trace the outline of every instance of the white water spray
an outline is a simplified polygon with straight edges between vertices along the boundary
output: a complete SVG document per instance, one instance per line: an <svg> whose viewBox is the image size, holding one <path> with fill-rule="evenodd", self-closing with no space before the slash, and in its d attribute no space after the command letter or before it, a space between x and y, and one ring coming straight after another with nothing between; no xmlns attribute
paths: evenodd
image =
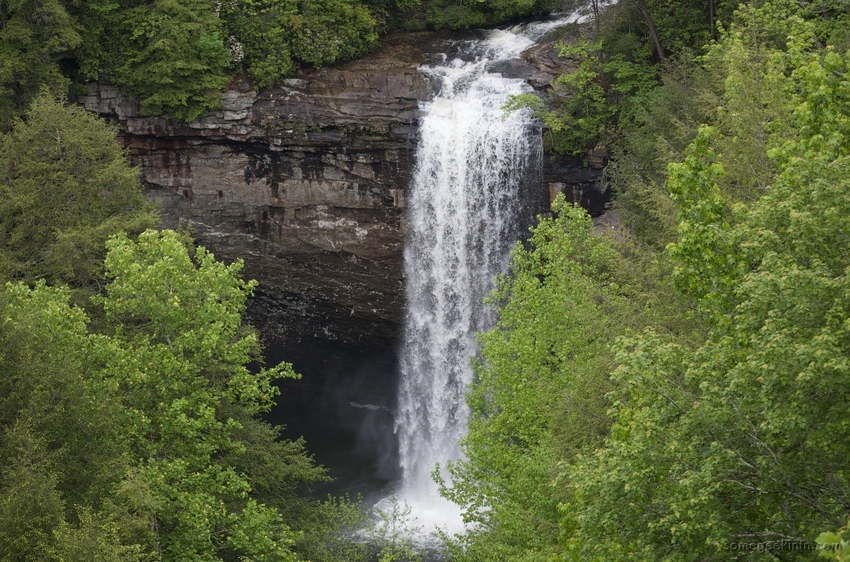
<svg viewBox="0 0 850 562"><path fill-rule="evenodd" d="M493 288L494 277L506 270L510 250L518 234L523 189L539 164L541 150L539 134L526 111L505 115L502 107L510 96L531 90L523 81L488 72L492 65L515 58L549 29L565 23L561 20L490 32L484 41L463 43L464 59L456 58L422 69L443 82L439 96L422 107L417 164L410 190L407 239L405 250L406 317L400 364L401 376L396 430L399 437L402 484L397 497L409 505L419 524L430 531L435 524L453 533L463 529L459 507L441 498L431 476L436 464L460 458L459 440L465 435L468 412L464 395L473 375L469 360L477 351L474 334L492 327L495 315L482 302Z"/></svg>

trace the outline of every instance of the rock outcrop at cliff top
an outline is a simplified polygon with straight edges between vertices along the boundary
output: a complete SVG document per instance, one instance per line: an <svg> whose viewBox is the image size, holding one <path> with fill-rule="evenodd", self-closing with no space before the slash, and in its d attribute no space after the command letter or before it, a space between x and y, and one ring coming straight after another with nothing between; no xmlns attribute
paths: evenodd
<svg viewBox="0 0 850 562"><path fill-rule="evenodd" d="M392 344L396 339L403 305L402 274L403 218L406 192L413 164L419 103L434 94L427 78L416 70L430 54L443 51L450 36L442 33L410 33L388 36L377 51L363 58L320 70L304 70L278 88L257 93L247 83L235 83L222 95L223 107L190 124L141 115L137 104L107 86L92 84L88 95L79 99L87 108L114 119L151 196L162 203L165 227L188 226L198 241L224 260L245 259L245 275L261 282L248 313L268 341L285 340L291 345L302 338L318 338L375 348Z"/></svg>

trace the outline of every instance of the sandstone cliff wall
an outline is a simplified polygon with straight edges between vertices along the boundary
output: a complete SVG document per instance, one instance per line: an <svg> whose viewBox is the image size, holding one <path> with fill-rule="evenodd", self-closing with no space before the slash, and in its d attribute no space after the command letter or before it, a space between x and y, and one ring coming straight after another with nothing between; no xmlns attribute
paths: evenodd
<svg viewBox="0 0 850 562"><path fill-rule="evenodd" d="M402 276L405 195L413 164L419 103L433 95L432 86L417 69L430 55L444 51L451 36L444 33L413 33L386 37L381 48L364 58L321 70L306 70L272 90L256 93L247 83L235 83L222 95L223 107L190 124L141 115L137 105L108 86L93 84L80 103L114 120L151 196L161 203L166 227L188 226L198 241L224 260L245 259L245 275L261 281L250 309L251 320L269 341L329 340L374 349L393 345L399 331L403 301ZM540 188L541 199L562 190L578 201L598 191L600 171L581 167L579 160L547 158ZM535 52L505 69L543 88L553 72L552 47Z"/></svg>

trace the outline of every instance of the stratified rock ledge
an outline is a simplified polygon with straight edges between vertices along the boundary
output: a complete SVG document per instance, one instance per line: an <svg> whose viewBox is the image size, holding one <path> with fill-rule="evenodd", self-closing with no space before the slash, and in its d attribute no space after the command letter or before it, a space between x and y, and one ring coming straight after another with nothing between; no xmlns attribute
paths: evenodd
<svg viewBox="0 0 850 562"><path fill-rule="evenodd" d="M419 104L435 94L427 77L416 70L430 56L444 50L452 36L446 33L408 33L387 36L378 50L360 59L318 70L304 70L276 88L258 93L248 83L235 81L222 96L222 108L188 124L141 114L137 103L106 85L90 84L88 94L78 100L88 109L114 120L152 198L161 202L165 227L188 227L199 242L227 261L244 258L246 276L261 282L249 309L249 317L269 343L282 342L290 348L299 342L319 339L376 350L394 345L400 330L403 303L402 262L405 199L414 159ZM577 170L578 162L547 158L539 196L548 200L549 191L582 192L598 183L599 171ZM518 69L542 84L547 68L521 69L530 63L517 59Z"/></svg>

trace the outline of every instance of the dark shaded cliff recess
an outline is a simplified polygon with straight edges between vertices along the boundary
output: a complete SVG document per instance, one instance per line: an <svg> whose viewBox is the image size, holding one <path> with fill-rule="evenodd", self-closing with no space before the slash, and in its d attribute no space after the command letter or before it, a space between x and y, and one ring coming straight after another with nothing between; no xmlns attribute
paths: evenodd
<svg viewBox="0 0 850 562"><path fill-rule="evenodd" d="M290 346L317 338L379 350L394 345L399 330L403 303L402 276L403 220L406 194L414 158L419 103L434 95L427 78L416 69L431 55L448 50L451 33L401 33L386 37L378 50L363 58L325 69L302 71L276 88L258 93L247 83L233 83L222 96L222 108L188 124L140 114L138 105L109 86L94 84L80 100L86 107L116 121L133 162L138 165L150 196L161 203L166 227L188 226L198 241L224 260L245 259L245 275L261 282L249 310L250 321L260 329L267 342ZM551 189L573 190L564 180L544 171L539 198L546 199ZM532 82L545 83L547 69L534 67L539 56L515 61L534 75ZM574 178L587 187L596 180L582 171ZM547 159L548 168L560 175L565 168Z"/></svg>

